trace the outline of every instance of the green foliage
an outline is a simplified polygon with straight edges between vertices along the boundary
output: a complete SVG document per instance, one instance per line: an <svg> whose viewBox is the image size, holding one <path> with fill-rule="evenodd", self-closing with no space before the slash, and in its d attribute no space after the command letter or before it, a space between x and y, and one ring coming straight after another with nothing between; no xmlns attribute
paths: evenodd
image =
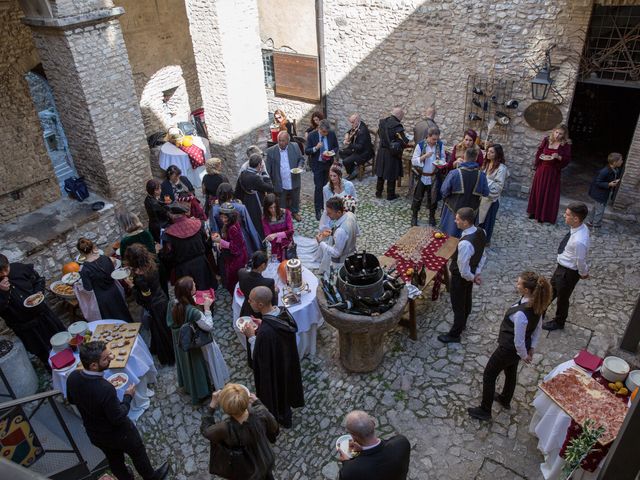
<svg viewBox="0 0 640 480"><path fill-rule="evenodd" d="M599 438L601 437L605 430L602 426L595 428L595 421L591 419L587 419L584 423L582 433L570 441L565 451L565 463L561 475L563 480L568 480L576 469L579 468L580 464L588 455L592 450Z"/></svg>

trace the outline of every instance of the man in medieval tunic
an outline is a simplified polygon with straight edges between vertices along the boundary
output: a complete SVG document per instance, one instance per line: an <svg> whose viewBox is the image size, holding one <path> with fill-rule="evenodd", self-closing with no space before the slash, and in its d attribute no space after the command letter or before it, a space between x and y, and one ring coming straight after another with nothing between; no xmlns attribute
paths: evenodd
<svg viewBox="0 0 640 480"><path fill-rule="evenodd" d="M344 200L342 197L334 196L327 201L325 207L327 215L331 221L332 228L321 231L316 237L319 246L318 251L318 255L320 259L320 267L319 269L321 273L328 272L331 267L338 269L343 265L346 258L356 252L356 239L360 232L355 215L351 212L345 211Z"/></svg>
<svg viewBox="0 0 640 480"><path fill-rule="evenodd" d="M460 164L458 168L449 172L442 185L441 191L444 202L440 225L440 229L446 234L459 238L461 233L460 229L456 226L455 219L456 212L461 208L468 207L472 209L477 216L481 198L489 195L489 188L485 173L481 171L476 161L477 153L475 148L466 149L464 163Z"/></svg>
<svg viewBox="0 0 640 480"><path fill-rule="evenodd" d="M299 358L296 340L297 324L285 308L272 305L272 292L267 286L257 286L249 294L249 303L252 309L261 314L262 319L253 318L254 323L248 322L242 331L248 339L256 389L256 395L282 426L289 429L292 425L292 408L304 406L304 399Z"/></svg>

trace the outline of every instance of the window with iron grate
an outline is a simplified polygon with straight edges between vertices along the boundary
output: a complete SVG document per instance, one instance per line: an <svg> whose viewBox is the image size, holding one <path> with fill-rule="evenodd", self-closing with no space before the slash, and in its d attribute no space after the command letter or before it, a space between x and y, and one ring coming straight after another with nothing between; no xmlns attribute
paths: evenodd
<svg viewBox="0 0 640 480"><path fill-rule="evenodd" d="M275 88L274 62L273 57L273 50L268 50L262 49L262 58L264 73L264 78L265 86L271 88Z"/></svg>

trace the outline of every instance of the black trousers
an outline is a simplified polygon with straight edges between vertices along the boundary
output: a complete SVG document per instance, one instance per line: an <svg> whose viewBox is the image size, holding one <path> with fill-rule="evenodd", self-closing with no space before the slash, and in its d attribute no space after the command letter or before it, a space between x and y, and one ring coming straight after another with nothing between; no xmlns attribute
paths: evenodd
<svg viewBox="0 0 640 480"><path fill-rule="evenodd" d="M498 375L504 370L505 380L502 393L505 403L510 403L514 393L517 381L517 369L520 359L515 349L508 349L499 345L488 361L483 374L483 390L481 408L487 412L491 412L493 402L495 393L495 386Z"/></svg>
<svg viewBox="0 0 640 480"><path fill-rule="evenodd" d="M318 165L313 173L314 187L314 200L315 212L318 213L324 209L323 200L323 187L327 184L329 176L329 171L331 163L327 166L323 165Z"/></svg>
<svg viewBox="0 0 640 480"><path fill-rule="evenodd" d="M101 442L93 443L102 450L106 457L112 472L118 480L134 480L134 477L127 468L125 464L124 454L127 454L131 459L137 471L144 480L156 480L155 472L147 455L146 450L137 428L132 427L118 442L105 447Z"/></svg>
<svg viewBox="0 0 640 480"><path fill-rule="evenodd" d="M437 202L432 197L434 184L426 185L422 183L421 179L423 178L419 177L414 191L411 208L412 212L417 215L417 214L421 207L425 194L426 192L427 200L427 206L429 213L429 217L435 219L435 214L437 207Z"/></svg>
<svg viewBox="0 0 640 480"><path fill-rule="evenodd" d="M373 157L369 153L369 155L361 153L355 153L346 149L339 152L346 171L349 176L354 170L357 164L358 165L366 164L365 163Z"/></svg>
<svg viewBox="0 0 640 480"><path fill-rule="evenodd" d="M560 325L564 325L568 316L570 298L575 287L580 279L580 275L577 270L573 270L560 265L558 265L550 280L553 291L553 299L557 298L556 313L554 320Z"/></svg>
<svg viewBox="0 0 640 480"><path fill-rule="evenodd" d="M461 277L459 273L451 273L450 297L454 316L453 324L450 330L449 335L453 337L459 337L466 326L467 320L472 308L472 296L473 282L468 281Z"/></svg>
<svg viewBox="0 0 640 480"><path fill-rule="evenodd" d="M387 180L387 198L393 197L395 194L396 184L396 180ZM377 177L376 192L379 196L382 194L384 187L385 179L382 177Z"/></svg>

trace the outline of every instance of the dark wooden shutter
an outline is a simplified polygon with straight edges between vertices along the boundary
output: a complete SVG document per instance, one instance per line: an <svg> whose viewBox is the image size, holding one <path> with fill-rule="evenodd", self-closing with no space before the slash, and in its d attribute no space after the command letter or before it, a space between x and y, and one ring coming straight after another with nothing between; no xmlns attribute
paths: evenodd
<svg viewBox="0 0 640 480"><path fill-rule="evenodd" d="M280 96L293 98L316 102L320 101L319 74L318 57L306 55L278 52L274 52L273 55L275 82L275 92L276 96Z"/></svg>

